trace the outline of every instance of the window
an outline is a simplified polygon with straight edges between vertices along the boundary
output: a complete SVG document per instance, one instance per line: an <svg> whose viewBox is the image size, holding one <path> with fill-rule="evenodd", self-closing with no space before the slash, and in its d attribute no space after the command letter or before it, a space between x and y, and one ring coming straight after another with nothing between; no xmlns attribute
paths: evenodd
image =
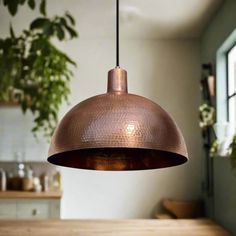
<svg viewBox="0 0 236 236"><path fill-rule="evenodd" d="M228 108L227 115L228 121L234 126L232 127L236 127L236 45L230 49L227 55L228 66L227 87L227 110Z"/></svg>

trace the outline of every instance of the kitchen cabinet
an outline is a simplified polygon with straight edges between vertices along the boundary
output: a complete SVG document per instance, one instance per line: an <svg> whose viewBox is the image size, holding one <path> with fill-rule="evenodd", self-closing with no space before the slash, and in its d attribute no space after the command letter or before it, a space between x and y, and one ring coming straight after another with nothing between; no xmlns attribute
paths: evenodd
<svg viewBox="0 0 236 236"><path fill-rule="evenodd" d="M16 203L15 201L7 200L1 200L0 198L0 219L15 219L16 217Z"/></svg>
<svg viewBox="0 0 236 236"><path fill-rule="evenodd" d="M60 219L60 196L56 197L55 192L54 195L47 194L29 193L19 192L19 194L16 192L9 192L9 199L6 198L8 194L7 192L3 193L0 192L0 219ZM15 197L13 193L16 193Z"/></svg>

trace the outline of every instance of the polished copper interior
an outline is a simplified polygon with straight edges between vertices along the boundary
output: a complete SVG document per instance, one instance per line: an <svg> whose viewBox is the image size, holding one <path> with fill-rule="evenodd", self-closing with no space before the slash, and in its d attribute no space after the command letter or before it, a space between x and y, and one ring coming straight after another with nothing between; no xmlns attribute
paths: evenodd
<svg viewBox="0 0 236 236"><path fill-rule="evenodd" d="M54 134L50 145L48 161L57 165L84 169L105 170L133 170L154 169L178 165L187 161L188 157L185 143L182 134L169 114L158 105L146 98L128 93L127 88L127 72L119 67L109 71L107 93L92 97L78 104L69 111L61 121Z"/></svg>
<svg viewBox="0 0 236 236"><path fill-rule="evenodd" d="M186 162L186 158L180 155L162 151L154 150L143 149L121 148L100 148L96 149L86 149L76 150L65 153L60 153L56 155L49 158L49 162L60 166L64 166L83 169L100 170L115 170L119 171L130 170L137 170L154 169L168 167L182 164Z"/></svg>

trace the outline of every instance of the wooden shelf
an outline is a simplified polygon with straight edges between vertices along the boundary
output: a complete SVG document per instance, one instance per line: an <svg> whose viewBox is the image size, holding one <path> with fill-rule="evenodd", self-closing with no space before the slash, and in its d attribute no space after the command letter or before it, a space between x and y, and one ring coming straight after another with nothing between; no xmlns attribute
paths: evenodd
<svg viewBox="0 0 236 236"><path fill-rule="evenodd" d="M16 102L4 102L0 101L0 107L20 107L20 104Z"/></svg>
<svg viewBox="0 0 236 236"><path fill-rule="evenodd" d="M61 198L62 194L62 192L58 191L40 192L35 192L17 191L0 191L0 199L57 199Z"/></svg>

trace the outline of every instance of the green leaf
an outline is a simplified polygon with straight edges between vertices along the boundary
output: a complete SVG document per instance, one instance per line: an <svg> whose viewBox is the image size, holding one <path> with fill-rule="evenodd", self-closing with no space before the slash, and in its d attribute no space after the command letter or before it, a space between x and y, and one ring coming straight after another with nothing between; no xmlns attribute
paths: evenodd
<svg viewBox="0 0 236 236"><path fill-rule="evenodd" d="M4 45L4 40L2 39L0 39L0 49L2 49ZM0 61L2 59L1 57Z"/></svg>
<svg viewBox="0 0 236 236"><path fill-rule="evenodd" d="M27 108L27 104L25 100L23 102L22 100L21 107L23 112L25 115Z"/></svg>
<svg viewBox="0 0 236 236"><path fill-rule="evenodd" d="M45 33L45 36L49 37L54 35L55 31L54 33L54 30L52 22L50 25L45 25L44 29L43 30L44 35Z"/></svg>
<svg viewBox="0 0 236 236"><path fill-rule="evenodd" d="M69 19L70 23L74 26L75 25L75 21L73 17L68 13L70 12L66 12L66 14L65 14L68 19Z"/></svg>
<svg viewBox="0 0 236 236"><path fill-rule="evenodd" d="M76 31L71 27L67 25L65 27L69 33L71 37L71 38L78 37L78 35Z"/></svg>
<svg viewBox="0 0 236 236"><path fill-rule="evenodd" d="M55 24L56 33L59 40L61 41L65 38L65 34L63 29L62 28L60 24Z"/></svg>
<svg viewBox="0 0 236 236"><path fill-rule="evenodd" d="M15 38L15 34L11 23L10 24L10 34L12 38Z"/></svg>
<svg viewBox="0 0 236 236"><path fill-rule="evenodd" d="M67 22L66 22L65 18L61 17L60 20L60 22L65 28L68 32L70 34L71 38L78 37L78 35L76 31L72 27L68 26Z"/></svg>
<svg viewBox="0 0 236 236"><path fill-rule="evenodd" d="M26 0L19 0L19 2L18 0L19 4L23 5L24 4Z"/></svg>
<svg viewBox="0 0 236 236"><path fill-rule="evenodd" d="M67 22L66 22L65 18L61 17L60 18L60 22L64 27L67 26Z"/></svg>
<svg viewBox="0 0 236 236"><path fill-rule="evenodd" d="M40 28L42 29L49 26L51 23L49 19L45 18L39 18L35 19L30 25L30 28L31 30L36 29L40 29Z"/></svg>
<svg viewBox="0 0 236 236"><path fill-rule="evenodd" d="M6 1L6 4L8 8L8 10L12 16L15 16L16 13L18 8L18 0L13 0L9 1Z"/></svg>
<svg viewBox="0 0 236 236"><path fill-rule="evenodd" d="M6 6L7 6L8 0L3 0L3 5Z"/></svg>
<svg viewBox="0 0 236 236"><path fill-rule="evenodd" d="M35 8L35 0L28 0L28 5L33 11Z"/></svg>
<svg viewBox="0 0 236 236"><path fill-rule="evenodd" d="M42 0L40 4L39 10L40 8L40 13L45 16L46 16L46 0Z"/></svg>

